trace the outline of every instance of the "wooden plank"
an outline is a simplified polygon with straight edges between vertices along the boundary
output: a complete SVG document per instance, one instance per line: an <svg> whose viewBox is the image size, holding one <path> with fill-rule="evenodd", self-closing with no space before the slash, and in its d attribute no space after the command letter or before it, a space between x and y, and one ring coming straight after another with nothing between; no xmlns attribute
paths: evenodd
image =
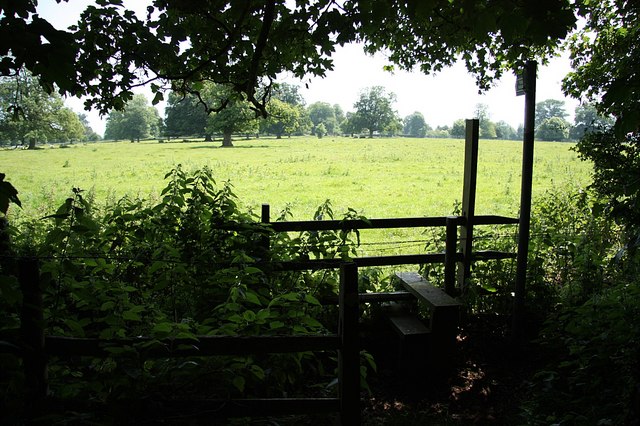
<svg viewBox="0 0 640 426"><path fill-rule="evenodd" d="M158 407L164 410L174 410L178 413L190 412L205 413L214 418L268 416L316 413L338 412L340 408L340 400L336 398L277 398L257 399L206 400L174 400L154 401Z"/></svg>
<svg viewBox="0 0 640 426"><path fill-rule="evenodd" d="M338 390L340 401L340 419L341 425L359 425L361 420L360 401L360 348L358 324L359 318L358 277L358 267L353 263L343 263L340 268L339 316L338 335L341 341L341 348L338 354Z"/></svg>
<svg viewBox="0 0 640 426"><path fill-rule="evenodd" d="M427 336L431 331L420 319L413 315L406 313L390 313L388 317L392 325L397 332L404 337L409 336Z"/></svg>
<svg viewBox="0 0 640 426"><path fill-rule="evenodd" d="M452 306L456 307L460 306L460 302L448 295L442 290L430 284L416 272L398 272L396 275L405 289L415 295L420 300L426 302L431 308L447 307Z"/></svg>
<svg viewBox="0 0 640 426"><path fill-rule="evenodd" d="M46 336L45 350L48 355L65 356L84 356L105 357L114 355L109 349L127 347L132 349L139 348L139 352L149 358L156 358L190 356L232 355L256 353L278 353L333 350L340 348L340 338L336 335L312 335L294 336L197 336L198 340L186 339L166 339L156 340L146 337L126 339L118 339L76 338L52 336Z"/></svg>

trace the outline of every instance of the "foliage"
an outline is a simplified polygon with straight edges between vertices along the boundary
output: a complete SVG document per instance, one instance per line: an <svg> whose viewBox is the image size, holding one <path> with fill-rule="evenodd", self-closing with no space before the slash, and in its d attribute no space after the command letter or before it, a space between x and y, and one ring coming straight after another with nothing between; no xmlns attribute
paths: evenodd
<svg viewBox="0 0 640 426"><path fill-rule="evenodd" d="M396 98L395 94L386 92L384 88L380 86L373 86L362 90L357 101L353 105L355 112L351 118L355 132L364 131L368 131L370 139L375 132L383 132L386 128L394 123L397 119L396 112L393 108Z"/></svg>
<svg viewBox="0 0 640 426"><path fill-rule="evenodd" d="M260 131L275 134L279 140L285 134L290 135L302 128L303 110L301 106L296 106L272 97L267 106L268 117L264 119L260 122Z"/></svg>
<svg viewBox="0 0 640 426"><path fill-rule="evenodd" d="M137 94L127 103L122 111L116 110L112 111L107 118L105 132L105 139L114 140L119 140L124 139L138 142L142 139L160 135L160 128L161 120L158 112L156 108L148 105L148 101L145 96L141 94Z"/></svg>
<svg viewBox="0 0 640 426"><path fill-rule="evenodd" d="M414 137L425 137L427 132L430 128L426 123L423 115L419 112L415 112L404 118L403 123L403 134Z"/></svg>
<svg viewBox="0 0 640 426"><path fill-rule="evenodd" d="M586 133L606 129L612 127L614 123L613 117L605 117L599 114L596 107L593 103L583 103L585 104L578 105L575 110L574 124L571 128L570 133L570 137L575 140L580 140Z"/></svg>
<svg viewBox="0 0 640 426"><path fill-rule="evenodd" d="M14 249L18 255L35 255L42 261L40 278L44 292L46 334L107 339L144 336L154 339L175 338L191 339L197 345L197 335L273 335L323 333L328 329L318 321L324 317L317 296L337 293L337 282L333 274L275 273L262 260L285 260L311 258L347 258L354 253L356 243L349 230L301 233L297 238L282 234L274 235L268 226L258 223L254 215L239 211L230 183L217 187L209 169L196 170L190 176L179 166L166 175L168 182L158 203L153 205L138 199L124 198L107 207L103 215L95 209L91 200L78 189L54 213L29 226L14 230ZM144 359L145 347L112 348L113 357L87 362L76 360L50 361L49 374L52 396L90 401L111 401L133 396L152 395L180 388L183 393L197 395L203 391L222 398L238 395L282 396L300 391L299 382L314 376L323 383L334 368L329 360L308 353L181 359ZM5 339L16 332L19 303L17 283L11 271L2 270L1 288L4 315L0 323L0 335ZM316 211L316 218L334 219L331 204L327 201ZM362 218L351 209L345 218ZM0 378L4 387L8 376L3 374ZM12 396L3 393L3 401ZM153 339L150 346L160 343Z"/></svg>
<svg viewBox="0 0 640 426"><path fill-rule="evenodd" d="M615 128L617 137L623 137L627 132L637 131L640 126L640 98L636 89L639 85L640 75L637 65L640 60L640 19L638 5L634 2L620 0L588 1L584 0L576 3L578 13L584 18L585 26L570 38L569 46L573 71L566 76L563 82L565 92L578 99L585 98L594 102L599 113L604 116L614 116L616 120Z"/></svg>
<svg viewBox="0 0 640 426"><path fill-rule="evenodd" d="M474 118L479 119L479 134L480 138L487 139L493 139L497 138L496 128L495 124L491 121L488 107L486 104L478 103L476 107L474 114Z"/></svg>
<svg viewBox="0 0 640 426"><path fill-rule="evenodd" d="M466 125L465 120L461 119L457 119L453 124L451 130L451 137L459 138L464 139L466 132Z"/></svg>
<svg viewBox="0 0 640 426"><path fill-rule="evenodd" d="M532 240L534 245L532 266L540 272L532 276L544 279L556 293L554 306L547 306L546 319L538 340L545 362L533 377L526 402L522 405L522 413L526 424L635 424L638 413L632 413L637 400L637 387L640 380L638 361L640 354L640 329L635 319L640 313L640 288L637 277L640 265L637 255L627 255L624 263L618 260L617 252L624 237L620 233L620 229L609 221L598 199L583 192L569 197L549 197L542 206L541 214L533 215L532 230L543 233Z"/></svg>
<svg viewBox="0 0 640 426"><path fill-rule="evenodd" d="M13 203L21 207L21 203L18 197L18 192L13 185L9 182L4 180L6 174L0 173L0 212L6 217L10 202Z"/></svg>
<svg viewBox="0 0 640 426"><path fill-rule="evenodd" d="M212 84L207 84L203 86L201 98L208 104L220 105L221 107L213 110L207 109L209 116L206 130L211 133L222 133L223 137L222 147L229 147L233 146L231 138L233 133L244 132L257 133L258 125L255 114L251 109L250 104L242 99L233 97L231 89L227 86Z"/></svg>
<svg viewBox="0 0 640 426"><path fill-rule="evenodd" d="M207 115L204 105L201 105L197 97L187 95L183 96L173 91L169 93L165 110L164 129L165 135L170 137L185 136L194 136L201 137L206 136L206 131Z"/></svg>
<svg viewBox="0 0 640 426"><path fill-rule="evenodd" d="M500 121L495 123L495 127L496 135L497 139L508 140L517 140L517 133L515 129L510 125L504 121Z"/></svg>
<svg viewBox="0 0 640 426"><path fill-rule="evenodd" d="M554 362L536 373L531 391L533 397L523 408L523 416L528 424L535 425L552 424L634 424L637 420L637 413L633 413L635 399L637 402L638 370L638 358L640 354L640 331L636 319L640 313L640 293L638 283L630 283L623 280L610 288L604 290L580 305L562 307L558 313L550 317L541 335L540 344L549 353L554 353Z"/></svg>
<svg viewBox="0 0 640 426"><path fill-rule="evenodd" d="M63 91L74 95L85 94L89 96L88 102L106 113L112 108L121 109L133 95L132 89L144 82L151 82L158 101L162 96L163 84L197 93L199 82L206 81L229 85L239 92L257 109L264 112L267 99L260 96L259 85L269 89L278 74L287 71L300 78L308 74L321 76L332 67L331 55L336 45L361 40L368 52L387 50L391 61L404 68L420 67L426 74L437 71L461 58L484 89L507 69L516 69L527 59L550 57L576 21L569 1L548 2L541 6L536 2L503 0L488 5L440 0L428 3L349 1L339 4L331 0L297 2L294 9L284 2L270 1L230 2L187 4L181 1L154 1L146 18L139 18L131 11L125 9L120 0L102 0L98 6L88 6L76 28L60 32L35 14L35 1L10 6L4 3L0 24L2 65L0 72L6 76L24 65L40 77L47 87L52 88L54 83Z"/></svg>
<svg viewBox="0 0 640 426"><path fill-rule="evenodd" d="M78 117L84 129L84 136L83 141L98 141L103 138L93 130L90 125L88 121L87 115L83 113L78 113Z"/></svg>
<svg viewBox="0 0 640 426"><path fill-rule="evenodd" d="M592 161L594 167L592 188L608 202L603 207L606 214L626 229L625 249L637 250L640 244L640 134L632 133L623 138L618 137L612 128L601 132L591 132L586 134L577 146L577 150L581 158ZM620 255L623 255L625 250L621 250Z"/></svg>
<svg viewBox="0 0 640 426"><path fill-rule="evenodd" d="M316 126L315 131L316 136L320 139L324 137L323 136L327 134L328 132L324 124L325 123L320 123L320 124Z"/></svg>
<svg viewBox="0 0 640 426"><path fill-rule="evenodd" d="M335 115L334 107L325 102L315 102L307 107L307 111L310 119L313 124L312 134L317 134L317 128L322 123L326 133L333 134L338 130L338 122Z"/></svg>
<svg viewBox="0 0 640 426"><path fill-rule="evenodd" d="M23 71L12 77L0 77L0 141L8 141L16 143L27 144L30 149L36 149L36 142L65 142L82 140L84 135L84 129L77 115L72 111L64 106L62 98L56 94L49 94L39 85L37 81L29 72Z"/></svg>
<svg viewBox="0 0 640 426"><path fill-rule="evenodd" d="M536 130L545 120L556 117L561 119L564 121L568 115L565 109L564 102L559 100L552 99L549 99L536 103L536 107L535 124Z"/></svg>
<svg viewBox="0 0 640 426"><path fill-rule="evenodd" d="M569 136L569 123L559 117L551 117L553 118L548 118L542 121L536 129L536 135L540 140L547 141L565 141Z"/></svg>

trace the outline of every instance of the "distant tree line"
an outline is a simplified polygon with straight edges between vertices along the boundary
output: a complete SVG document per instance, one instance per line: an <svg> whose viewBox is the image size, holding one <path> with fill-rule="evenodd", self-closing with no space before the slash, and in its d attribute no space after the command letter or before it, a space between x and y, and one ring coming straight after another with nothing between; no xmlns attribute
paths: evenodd
<svg viewBox="0 0 640 426"><path fill-rule="evenodd" d="M28 71L22 70L13 76L0 77L0 145L22 146L31 149L35 149L37 143L70 143L84 141L95 141L101 137L90 128L85 114L78 114L65 106L62 97L54 92L48 93Z"/></svg>
<svg viewBox="0 0 640 426"><path fill-rule="evenodd" d="M345 135L354 137L399 136L418 138L463 138L465 134L465 119L459 119L448 125L431 128L423 114L417 111L401 119L394 107L396 96L381 86L368 87L361 91L352 111L344 112L340 105L317 101L307 106L297 86L285 83L278 84L272 91L266 105L268 116L264 119L246 100L233 95L233 91L223 85L204 83L197 90L183 91L176 90L169 93L163 119L143 94L138 94L125 104L123 110L113 110L108 114L104 138L108 140L126 140L137 141L150 138L203 138L208 141L221 136L223 146L232 146L232 135L256 136L269 135L277 137L311 134L321 138L326 136ZM0 142L35 148L36 142L67 142L99 140L100 136L91 129L84 114L77 114L64 106L62 98L54 93L47 93L28 72L23 72L13 78L3 77L0 81ZM578 140L590 130L610 127L614 121L599 115L592 104L584 104L576 107L574 123L567 122L568 115L563 101L549 99L536 104L535 136L540 140L551 141ZM480 120L480 137L484 139L522 140L523 126L516 129L504 121L492 122L488 105L480 103L475 106L474 117Z"/></svg>
<svg viewBox="0 0 640 426"><path fill-rule="evenodd" d="M344 112L340 105L317 101L307 106L296 85L283 83L276 86L267 104L268 118L259 117L248 103L240 99L229 102L222 108L221 101L230 95L222 86L204 85L197 95L171 92L168 97L164 120L159 121L158 114L144 113L143 98L139 94L128 104L123 112L115 112L108 117L106 139L137 139L151 137L175 138L180 137L202 137L209 141L215 136L223 137L223 146L232 146L231 138L233 134L250 136L271 135L280 138L284 136L312 134L320 138L327 136L342 135L355 137L400 136L419 138L463 138L465 134L465 119L459 119L448 125L433 128L427 122L423 114L417 111L401 119L394 107L396 100L395 94L380 86L366 88L361 91L352 111ZM610 127L614 121L599 115L592 104L584 104L576 107L574 123L567 121L568 114L563 101L549 99L536 104L536 136L539 140L550 141L578 140L589 130ZM487 139L521 140L523 136L522 124L516 129L504 121L492 121L488 105L480 103L476 105L473 117L480 120L480 138ZM140 118L132 121L137 123L146 114L149 121L148 125L139 127L127 125L121 114L137 114ZM109 132L110 129L119 127L123 123L122 132ZM139 132L131 137L130 132Z"/></svg>

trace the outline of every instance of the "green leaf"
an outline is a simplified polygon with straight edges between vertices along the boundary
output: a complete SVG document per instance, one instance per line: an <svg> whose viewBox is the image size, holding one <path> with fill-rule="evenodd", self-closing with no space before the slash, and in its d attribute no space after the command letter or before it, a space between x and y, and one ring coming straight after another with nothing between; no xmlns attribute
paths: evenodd
<svg viewBox="0 0 640 426"><path fill-rule="evenodd" d="M262 305L256 293L255 293L251 291L247 291L245 294L245 298L247 301L248 302L261 306Z"/></svg>
<svg viewBox="0 0 640 426"><path fill-rule="evenodd" d="M275 329L282 328L285 326L284 322L280 321L272 321L274 322L270 322L269 325L270 329Z"/></svg>
<svg viewBox="0 0 640 426"><path fill-rule="evenodd" d="M127 310L129 311L124 311L122 315L123 319L130 321L141 321L141 318L139 314L131 310Z"/></svg>
<svg viewBox="0 0 640 426"><path fill-rule="evenodd" d="M241 392L243 392L245 387L245 381L244 377L240 376L235 376L232 381L233 385Z"/></svg>

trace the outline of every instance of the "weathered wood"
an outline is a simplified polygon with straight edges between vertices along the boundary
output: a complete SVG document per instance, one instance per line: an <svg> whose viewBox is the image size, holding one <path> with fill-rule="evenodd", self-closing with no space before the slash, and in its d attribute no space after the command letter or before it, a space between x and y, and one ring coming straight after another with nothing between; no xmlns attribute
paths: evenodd
<svg viewBox="0 0 640 426"><path fill-rule="evenodd" d="M460 292L464 292L467 281L470 275L472 246L473 238L473 227L475 223L475 208L477 177L479 138L479 119L466 120L465 153L464 168L464 181L462 203L462 212L463 222L460 228L460 240L462 244L462 252L463 258L461 266L458 270L458 281L457 286Z"/></svg>
<svg viewBox="0 0 640 426"><path fill-rule="evenodd" d="M432 331L418 318L414 315L407 313L393 313L388 313L387 315L395 331L404 339L408 337L410 338L416 336L426 336Z"/></svg>
<svg viewBox="0 0 640 426"><path fill-rule="evenodd" d="M518 256L516 253L487 250L485 251L477 251L473 253L472 258L474 261L487 260L493 260L514 259Z"/></svg>
<svg viewBox="0 0 640 426"><path fill-rule="evenodd" d="M416 272L399 272L395 274L405 289L416 296L420 300L424 302L431 308L460 307L460 302L448 295L441 289L434 286L429 283Z"/></svg>
<svg viewBox="0 0 640 426"><path fill-rule="evenodd" d="M339 335L341 342L338 364L341 425L360 425L360 369L359 354L360 350L358 324L359 318L358 283L358 273L357 266L353 263L343 263L340 269Z"/></svg>
<svg viewBox="0 0 640 426"><path fill-rule="evenodd" d="M278 353L336 350L340 348L340 340L336 334L328 335L280 336L198 336L198 340L188 339L153 339L144 337L127 339L118 339L76 338L52 336L46 336L46 351L48 355L59 356L84 356L105 357L114 355L113 349L124 348L140 353L146 357L151 358L222 355Z"/></svg>
<svg viewBox="0 0 640 426"><path fill-rule="evenodd" d="M382 229L403 228L442 227L446 226L446 217L410 217L408 218L390 218L359 220L335 220L313 221L293 221L269 222L272 229L277 232L299 232L308 231L361 229ZM478 225L513 224L517 224L519 219L502 216L494 215L480 215L475 217L474 223ZM460 225L464 224L465 218L458 216L455 224Z"/></svg>
<svg viewBox="0 0 640 426"><path fill-rule="evenodd" d="M209 417L213 414L214 418L237 417L273 416L278 415L339 412L340 408L340 400L336 398L256 398L252 399L209 400L205 399L201 400L181 400L153 401L155 407L165 410L175 410L184 415L184 412L207 413Z"/></svg>
<svg viewBox="0 0 640 426"><path fill-rule="evenodd" d="M513 317L512 334L516 341L522 339L523 333L528 256L529 250L531 206L534 158L536 89L537 65L536 61L527 61L524 72L525 86L525 106L524 129L520 208L520 218L518 230L518 244Z"/></svg>
<svg viewBox="0 0 640 426"><path fill-rule="evenodd" d="M45 344L42 293L40 289L39 264L37 259L33 258L19 260L19 281L23 299L21 314L21 327L20 331L23 349L23 364L27 393L27 402L35 408L46 397L48 390L48 372L45 351Z"/></svg>
<svg viewBox="0 0 640 426"><path fill-rule="evenodd" d="M457 223L456 221L457 217L451 216L446 219L446 234L445 257L445 262L444 285L446 293L450 295L454 295L455 291L457 242Z"/></svg>
<svg viewBox="0 0 640 426"><path fill-rule="evenodd" d="M429 356L434 365L445 367L451 364L455 350L456 337L461 305L457 300L448 295L442 290L430 284L416 272L402 272L396 274L402 285L430 308L429 329L431 330Z"/></svg>

